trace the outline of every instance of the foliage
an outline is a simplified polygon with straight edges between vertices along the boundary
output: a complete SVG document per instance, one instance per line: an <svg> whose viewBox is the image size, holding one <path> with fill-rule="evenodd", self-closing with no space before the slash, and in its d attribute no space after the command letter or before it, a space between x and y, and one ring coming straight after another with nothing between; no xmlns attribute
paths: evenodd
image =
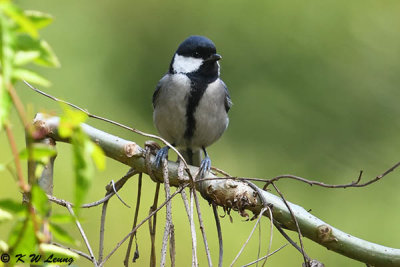
<svg viewBox="0 0 400 267"><path fill-rule="evenodd" d="M38 179L51 158L56 155L55 149L51 146L32 142L32 130L26 125L22 125L26 128L27 142L27 148L23 149L15 159L16 162L23 160L35 162L36 168L32 182L26 186L23 177L19 177L19 186L27 199L27 203L23 204L10 199L0 199L0 223L12 220L14 225L7 240L0 240L0 252L29 254L36 253L44 256L52 254L58 257L71 257L75 259L77 255L65 249L46 244L51 238L43 229L48 228L57 240L69 243L75 243L75 240L58 224L73 221L70 215L51 215L51 207L45 192L38 184ZM10 126L9 119L11 106L15 105L22 121L26 121L25 114L18 105L16 97L13 93L14 85L21 80L47 87L52 83L34 71L27 69L27 65L31 63L35 65L47 67L60 67L59 60L48 43L40 37L38 31L52 23L53 19L51 15L37 11L23 10L11 1L5 0L0 0L0 131ZM105 159L103 151L85 135L79 124L87 118L83 113L64 108L60 130L63 136L72 140L73 148L74 171L76 179L75 186L75 203L79 208L89 187L94 168L93 163L100 169L104 169ZM0 171L4 171L9 164L0 164ZM9 137L10 145L13 141Z"/></svg>

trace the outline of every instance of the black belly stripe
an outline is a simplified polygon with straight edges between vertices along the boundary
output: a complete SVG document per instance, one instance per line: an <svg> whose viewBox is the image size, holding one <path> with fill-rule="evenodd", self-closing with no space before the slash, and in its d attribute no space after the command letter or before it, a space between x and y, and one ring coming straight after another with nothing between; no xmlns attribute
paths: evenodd
<svg viewBox="0 0 400 267"><path fill-rule="evenodd" d="M191 90L188 99L186 111L186 120L187 120L185 133L184 134L185 139L189 140L193 137L196 126L196 122L194 116L194 114L198 106L201 99L207 88L208 84L207 82L202 82L200 78L191 77L188 75L191 80Z"/></svg>

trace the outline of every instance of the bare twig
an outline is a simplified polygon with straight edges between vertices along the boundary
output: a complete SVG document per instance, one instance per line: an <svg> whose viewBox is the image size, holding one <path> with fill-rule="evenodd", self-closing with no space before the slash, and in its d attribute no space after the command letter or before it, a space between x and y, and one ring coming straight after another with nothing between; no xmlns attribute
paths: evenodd
<svg viewBox="0 0 400 267"><path fill-rule="evenodd" d="M53 245L69 250L87 259L92 262L93 261L89 255L81 251L77 250L73 248L68 247L62 244L56 242L52 242Z"/></svg>
<svg viewBox="0 0 400 267"><path fill-rule="evenodd" d="M128 204L124 201L123 200L119 195L117 192L117 190L116 190L114 181L113 180L111 181L112 187L114 192L118 198L126 207L131 208Z"/></svg>
<svg viewBox="0 0 400 267"><path fill-rule="evenodd" d="M104 244L104 233L105 225L106 213L108 205L108 201L109 200L105 201L102 208L101 219L100 231L99 248L99 262L101 262L103 258ZM135 174L137 172L132 168L118 181L119 189L125 184L126 180ZM114 193L123 204L129 208L130 208L130 206L124 202L117 192L116 186L113 180L111 180L112 190ZM106 195L110 194L110 189L108 186Z"/></svg>
<svg viewBox="0 0 400 267"><path fill-rule="evenodd" d="M106 215L108 204L108 200L103 203L101 217L100 231L99 248L99 257L98 261L101 262L103 258L104 246L104 235L105 223Z"/></svg>
<svg viewBox="0 0 400 267"><path fill-rule="evenodd" d="M388 174L393 171L400 166L400 162L398 162L391 167L381 174L372 179L371 179L364 183L360 183L364 171L360 171L359 175L356 181L352 181L351 183L345 184L336 184L338 185L331 184L327 184L317 181L308 180L308 179L301 177L289 174L277 176L269 180L268 181L264 188L270 184L281 179L287 178L297 180L306 183L310 185L315 185L327 188L339 188L360 187L364 187L369 185L378 181Z"/></svg>
<svg viewBox="0 0 400 267"><path fill-rule="evenodd" d="M270 220L270 238L267 252L267 256L271 251L273 238L273 226L274 228L273 220L274 222L272 210L268 205L267 207L268 213ZM269 257L266 257L262 265L262 267L265 265L268 258ZM261 224L260 225L261 227Z"/></svg>
<svg viewBox="0 0 400 267"><path fill-rule="evenodd" d="M211 169L227 177L228 177L232 176L230 175L225 171L214 166L212 166Z"/></svg>
<svg viewBox="0 0 400 267"><path fill-rule="evenodd" d="M269 257L270 256L276 253L288 245L289 244L286 244L282 246L276 250L271 253L268 254L254 261L242 266L242 267L246 267L254 264L264 259Z"/></svg>
<svg viewBox="0 0 400 267"><path fill-rule="evenodd" d="M212 203L212 205L214 217L216 224L217 232L219 243L219 257L218 266L221 267L222 267L223 261L223 240L221 227L218 213L217 209L217 205L214 203Z"/></svg>
<svg viewBox="0 0 400 267"><path fill-rule="evenodd" d="M245 177L237 177L227 175L221 170L217 170L226 176L227 177L222 177L204 178L198 179L194 182L200 182L210 180L221 180L228 179L244 181L246 180L251 181L263 182L265 184L263 189L266 190L267 186L274 182L278 181L282 179L291 179L299 181L313 186L313 185L322 187L327 188L343 188L360 187L364 187L369 185L378 181L388 174L393 171L400 166L400 162L398 162L381 174L371 179L364 183L360 183L363 175L363 171L360 172L356 180L346 184L328 184L321 182L304 178L299 176L288 174L280 175L270 179L255 178Z"/></svg>
<svg viewBox="0 0 400 267"><path fill-rule="evenodd" d="M111 192L108 187L107 192L108 192L105 197L97 201L81 205L80 208L91 208L102 204L110 199L111 197L115 195L115 193L112 189ZM133 172L129 172L125 175L119 180L115 183L115 190L118 191L121 189L128 179L137 173L136 171L131 171ZM69 205L74 208L74 204L68 201L61 199L59 199L51 195L47 194L48 199L52 202L62 206L67 207L67 205Z"/></svg>
<svg viewBox="0 0 400 267"><path fill-rule="evenodd" d="M75 221L76 224L80 232L86 246L89 252L90 256L91 259L95 267L99 266L98 265L97 262L90 245L85 233L82 227L73 210L71 206L67 204L66 206L70 214L74 217Z"/></svg>
<svg viewBox="0 0 400 267"><path fill-rule="evenodd" d="M174 225L172 222L170 225L170 237L169 241L170 245L169 249L170 255L171 264L170 266L174 267L175 265L176 259L176 255L175 238L175 230Z"/></svg>
<svg viewBox="0 0 400 267"><path fill-rule="evenodd" d="M257 258L260 258L262 243L262 228L260 222L258 225L259 232L258 233L258 243L257 254ZM270 251L267 251L267 255L269 252ZM258 262L256 266L257 267L258 267ZM272 222L271 223L272 225Z"/></svg>
<svg viewBox="0 0 400 267"><path fill-rule="evenodd" d="M301 230L299 226L298 222L290 206L287 202L283 195L280 191L275 185L274 183L271 183L274 188L276 191L280 196L284 202L289 211L292 218L296 225L297 231L298 233L301 250L304 260L304 263L306 267L310 265L309 264L310 259L306 254L304 250L304 246L302 241L302 237Z"/></svg>
<svg viewBox="0 0 400 267"><path fill-rule="evenodd" d="M192 265L193 267L197 267L198 265L197 252L197 239L194 222L193 213L193 194L190 192L191 199L190 206L187 197L185 190L182 190L181 194L184 204L186 212L188 216L190 227L191 234L192 248Z"/></svg>
<svg viewBox="0 0 400 267"><path fill-rule="evenodd" d="M156 259L155 244L156 226L157 218L157 214L155 213L153 217L149 219L149 228L151 243L150 267L155 267L156 265ZM157 208L158 199L160 186L160 182L156 184L156 189L155 191L153 204L150 208L149 214L153 213Z"/></svg>
<svg viewBox="0 0 400 267"><path fill-rule="evenodd" d="M171 196L171 197L162 203L157 209L152 212L143 220L130 232L119 242L117 244L114 248L104 259L99 265L100 267L104 265L104 264L115 252L130 236L131 235L136 232L139 227L140 227L153 216L169 202L174 197L182 191L186 186L183 186L175 191Z"/></svg>
<svg viewBox="0 0 400 267"><path fill-rule="evenodd" d="M212 267L212 261L210 252L206 235L205 230L204 224L202 219L199 201L196 191L197 190L192 190L193 194L199 221L200 227L200 228L202 235L208 262L209 267Z"/></svg>
<svg viewBox="0 0 400 267"><path fill-rule="evenodd" d="M136 226L139 212L141 198L142 180L142 173L139 173L138 185L137 194L136 207L135 211L133 224L132 228L133 230ZM129 263L130 253L133 240L134 236L136 237L136 231L135 234L131 235L130 238L126 254L124 261L124 266L128 267Z"/></svg>
<svg viewBox="0 0 400 267"><path fill-rule="evenodd" d="M267 209L268 208L263 208L258 216L258 218L250 234L245 242L236 256L230 265L231 266L233 266L235 262L236 262L239 257L250 240L254 232L262 217L262 216Z"/></svg>
<svg viewBox="0 0 400 267"><path fill-rule="evenodd" d="M160 266L165 266L166 262L166 258L168 239L170 237L171 231L171 227L173 227L172 218L172 207L171 202L168 202L166 206L166 219L164 232L162 244L161 257ZM164 181L164 186L166 199L170 198L170 187L169 183L168 174L167 160L165 158L162 162L163 175Z"/></svg>

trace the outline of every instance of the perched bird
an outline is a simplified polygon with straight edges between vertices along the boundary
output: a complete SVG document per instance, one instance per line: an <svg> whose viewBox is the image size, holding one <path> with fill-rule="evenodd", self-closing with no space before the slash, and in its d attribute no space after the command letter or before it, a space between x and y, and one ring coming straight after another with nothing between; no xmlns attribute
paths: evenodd
<svg viewBox="0 0 400 267"><path fill-rule="evenodd" d="M204 176L211 168L211 161L205 149L219 139L226 129L229 123L228 112L232 104L227 87L220 77L220 66L218 62L222 57L216 53L216 47L210 39L202 36L190 36L180 44L171 61L168 72L159 82L153 95L153 117L154 123L160 135L180 151L188 163L192 165L200 166L200 175ZM159 167L163 159L167 157L169 147L164 147L157 152L155 164ZM201 149L205 157L201 161Z"/></svg>

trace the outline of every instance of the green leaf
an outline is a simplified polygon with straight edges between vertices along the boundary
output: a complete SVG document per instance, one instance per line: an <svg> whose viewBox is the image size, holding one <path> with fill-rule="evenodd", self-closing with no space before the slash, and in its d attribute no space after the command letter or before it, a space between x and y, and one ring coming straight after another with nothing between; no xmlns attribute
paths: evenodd
<svg viewBox="0 0 400 267"><path fill-rule="evenodd" d="M11 220L13 218L12 214L2 209L0 209L0 223Z"/></svg>
<svg viewBox="0 0 400 267"><path fill-rule="evenodd" d="M51 146L44 144L40 144L36 143L32 146L31 155L32 159L40 162L47 163L47 159L56 155L58 153L57 152L53 146ZM20 159L22 159L26 160L29 158L29 154L27 148L24 148L20 153Z"/></svg>
<svg viewBox="0 0 400 267"><path fill-rule="evenodd" d="M25 206L20 202L14 201L16 200L8 199L3 199L1 200L0 201L0 208L4 209L5 210L9 211L13 213L17 213L22 211L25 210L26 210L26 206Z"/></svg>
<svg viewBox="0 0 400 267"><path fill-rule="evenodd" d="M35 184L32 186L31 193L32 202L37 211L43 216L47 216L50 210L50 205L47 197L44 191L38 184Z"/></svg>
<svg viewBox="0 0 400 267"><path fill-rule="evenodd" d="M16 69L15 68L12 74L12 77L21 80L25 80L29 82L47 87L51 85L51 82L47 80L47 79L32 71L20 68Z"/></svg>
<svg viewBox="0 0 400 267"><path fill-rule="evenodd" d="M89 148L93 160L96 166L99 170L103 170L105 169L106 159L105 155L103 151L100 146L90 140L87 141L91 144L87 144L87 145Z"/></svg>
<svg viewBox="0 0 400 267"><path fill-rule="evenodd" d="M6 168L5 164L0 164L0 172L6 170Z"/></svg>
<svg viewBox="0 0 400 267"><path fill-rule="evenodd" d="M29 34L30 35L34 38L38 38L39 35L34 23L26 16L22 10L15 5L8 1L2 1L0 5L0 8L14 21L20 26L20 30Z"/></svg>
<svg viewBox="0 0 400 267"><path fill-rule="evenodd" d="M62 265L67 264L65 265L70 265L79 258L78 254L75 253L71 251L51 244L47 244L44 243L40 244L40 250L44 252L44 258L50 261L56 258L63 259L67 262L53 262L58 265Z"/></svg>
<svg viewBox="0 0 400 267"><path fill-rule="evenodd" d="M77 110L73 110L66 105L64 104L62 105L61 105L64 111L64 112L60 119L59 130L59 134L62 138L66 138L71 137L75 129L79 128L81 123L85 121L88 117L88 115L81 111Z"/></svg>
<svg viewBox="0 0 400 267"><path fill-rule="evenodd" d="M4 123L7 118L9 114L11 105L11 101L10 97L8 93L8 87L11 81L12 68L13 68L12 64L14 55L14 50L12 49L12 45L14 37L9 20L5 16L1 15L0 18L0 67L1 65L0 72L0 131L3 127Z"/></svg>
<svg viewBox="0 0 400 267"><path fill-rule="evenodd" d="M19 66L21 66L29 63L33 61L40 56L40 52L38 51L32 50L28 50L26 51L17 51L15 54L14 61L14 65Z"/></svg>
<svg viewBox="0 0 400 267"><path fill-rule="evenodd" d="M41 55L34 60L35 64L48 67L60 67L60 63L57 57L54 52L50 46L45 40L35 39L30 36L26 34L21 34L16 37L17 38L16 45L17 45L16 50L19 51L38 51Z"/></svg>
<svg viewBox="0 0 400 267"><path fill-rule="evenodd" d="M51 47L44 39L39 42L39 46L41 54L34 62L38 65L49 67L60 67L61 65L58 58L54 52Z"/></svg>
<svg viewBox="0 0 400 267"><path fill-rule="evenodd" d="M50 230L54 237L59 241L63 243L67 243L72 245L76 245L77 242L76 241L68 232L61 227L55 224L51 223L50 224Z"/></svg>
<svg viewBox="0 0 400 267"><path fill-rule="evenodd" d="M0 77L0 121L0 132L2 128L3 130L3 125L9 114L11 106L11 99L2 81L1 76Z"/></svg>
<svg viewBox="0 0 400 267"><path fill-rule="evenodd" d="M51 14L44 13L40 11L29 10L25 10L24 13L27 18L29 18L36 28L36 29L40 29L45 27L52 23L53 21L53 16L49 15Z"/></svg>
<svg viewBox="0 0 400 267"><path fill-rule="evenodd" d="M73 153L73 157L75 177L75 200L76 206L74 207L79 207L83 202L83 200L90 186L91 181L94 173L94 168L91 159L91 150L89 146L88 137L79 128L79 131L76 131L72 139ZM80 209L76 209L77 214Z"/></svg>
<svg viewBox="0 0 400 267"><path fill-rule="evenodd" d="M27 255L37 252L37 242L33 225L31 220L28 216L25 221L19 221L13 228L10 233L8 243L11 248L12 246L14 253L27 254Z"/></svg>
<svg viewBox="0 0 400 267"><path fill-rule="evenodd" d="M52 214L50 217L50 222L53 223L69 223L74 222L74 218L69 214Z"/></svg>

